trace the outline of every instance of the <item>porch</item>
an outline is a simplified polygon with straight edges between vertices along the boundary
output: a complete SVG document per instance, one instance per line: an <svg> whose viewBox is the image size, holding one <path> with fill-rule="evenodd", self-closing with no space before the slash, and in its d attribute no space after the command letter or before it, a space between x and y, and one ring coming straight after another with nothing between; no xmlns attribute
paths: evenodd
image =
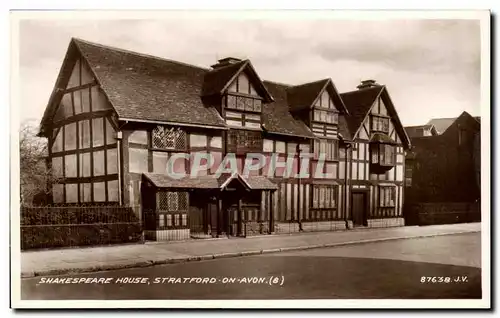
<svg viewBox="0 0 500 318"><path fill-rule="evenodd" d="M146 240L163 241L212 238L231 236L236 237L246 237L248 233L268 234L274 232L274 212L273 195L265 195L265 193L271 194L277 189L276 185L264 176L254 176L244 177L237 173L229 174L200 176L195 178L187 177L180 179L174 179L166 175L160 174L144 173L141 191L145 236ZM265 210L264 206L270 207Z"/></svg>

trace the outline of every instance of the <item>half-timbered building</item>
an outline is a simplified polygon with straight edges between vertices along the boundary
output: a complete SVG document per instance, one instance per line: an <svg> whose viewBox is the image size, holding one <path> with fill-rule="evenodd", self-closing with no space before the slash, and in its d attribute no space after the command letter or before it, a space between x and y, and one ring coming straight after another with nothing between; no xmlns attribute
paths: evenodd
<svg viewBox="0 0 500 318"><path fill-rule="evenodd" d="M223 58L209 68L204 68L80 40L72 39L41 123L40 134L48 139L50 166L60 181L52 186L53 202L59 204L91 204L102 203L131 206L143 222L146 238L157 240L181 239L222 235L246 235L318 229L330 230L356 226L402 226L404 152L409 146L409 141L385 86L367 80L354 91L340 94L330 78L299 85L291 85L262 80L249 60Z"/></svg>

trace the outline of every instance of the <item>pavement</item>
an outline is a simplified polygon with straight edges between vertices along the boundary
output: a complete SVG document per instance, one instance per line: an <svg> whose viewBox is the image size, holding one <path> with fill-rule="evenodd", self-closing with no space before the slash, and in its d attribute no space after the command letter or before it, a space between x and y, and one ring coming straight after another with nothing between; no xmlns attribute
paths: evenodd
<svg viewBox="0 0 500 318"><path fill-rule="evenodd" d="M227 238L200 240L193 240L181 242L150 242L142 244L117 245L111 246L71 248L33 251L26 251L21 253L21 278L40 276L82 273L131 268L147 267L157 265L181 263L204 260L303 250L325 247L332 247L394 240L479 232L481 231L481 223L463 223L450 225L414 226L372 229L359 229L329 232L315 232L284 235L271 235L241 238Z"/></svg>

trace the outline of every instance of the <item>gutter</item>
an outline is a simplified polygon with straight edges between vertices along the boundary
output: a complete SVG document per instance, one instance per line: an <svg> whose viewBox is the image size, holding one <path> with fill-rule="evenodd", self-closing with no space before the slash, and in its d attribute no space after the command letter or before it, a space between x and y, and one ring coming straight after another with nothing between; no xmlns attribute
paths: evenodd
<svg viewBox="0 0 500 318"><path fill-rule="evenodd" d="M151 123L155 124L174 125L189 127L195 127L211 129L228 130L229 128L225 126L218 126L210 125L196 124L184 123L168 121L154 120L150 120L138 119L119 117L118 119L123 121L132 122Z"/></svg>

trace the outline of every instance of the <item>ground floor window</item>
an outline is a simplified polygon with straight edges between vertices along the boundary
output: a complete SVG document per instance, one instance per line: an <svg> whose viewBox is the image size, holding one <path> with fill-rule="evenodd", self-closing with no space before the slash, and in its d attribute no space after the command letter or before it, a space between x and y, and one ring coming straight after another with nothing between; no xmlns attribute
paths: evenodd
<svg viewBox="0 0 500 318"><path fill-rule="evenodd" d="M396 197L396 187L392 186L380 186L379 189L379 206L382 207L395 207Z"/></svg>
<svg viewBox="0 0 500 318"><path fill-rule="evenodd" d="M167 191L163 192L158 192L158 210L165 211L173 212L182 211L186 211L188 208L188 192L176 192Z"/></svg>
<svg viewBox="0 0 500 318"><path fill-rule="evenodd" d="M162 192L158 192L156 217L157 219L157 229L185 228L188 224L188 217L187 212L189 207L188 196L188 192L160 191Z"/></svg>
<svg viewBox="0 0 500 318"><path fill-rule="evenodd" d="M312 198L312 202L311 207L314 208L336 208L337 202L337 187L330 185L313 185L312 188L313 193Z"/></svg>

